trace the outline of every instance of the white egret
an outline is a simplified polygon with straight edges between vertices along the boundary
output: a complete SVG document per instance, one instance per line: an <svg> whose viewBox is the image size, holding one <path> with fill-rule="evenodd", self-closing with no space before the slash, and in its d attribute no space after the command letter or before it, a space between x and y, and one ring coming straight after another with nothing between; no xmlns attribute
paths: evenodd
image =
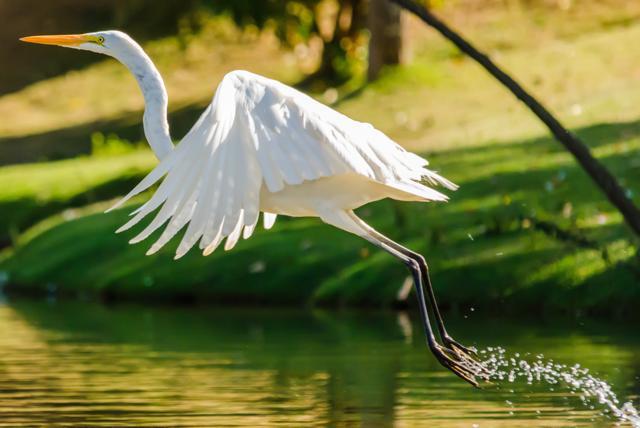
<svg viewBox="0 0 640 428"><path fill-rule="evenodd" d="M369 124L354 121L287 85L246 71L232 71L223 78L212 101L194 126L174 149L167 121L167 95L161 76L151 60L139 45L127 35L117 30L74 35L36 36L21 38L26 42L54 45L90 51L111 56L123 63L134 75L144 96L145 106L143 121L146 138L160 162L135 188L111 209L118 207L131 198L161 181L153 196L132 214L132 219L117 231L127 230L155 211L156 216L130 243L140 242L164 225L164 231L147 253L154 254L186 226L186 230L177 249L176 258L183 257L197 242L204 255L212 253L225 238L225 250L231 249L241 237L250 238L262 211L265 229L271 228L277 215L318 217L326 223L361 237L390 253L406 264L411 271L428 345L441 364L472 384L477 385L477 378L487 378L484 369L473 357L473 350L458 344L447 333L438 309L424 258L379 233L357 217L353 210L367 203L385 198L407 201L446 201L448 197L429 186L438 185L454 190L457 186L426 167L427 160L407 151ZM441 341L437 341L429 319L432 310Z"/></svg>

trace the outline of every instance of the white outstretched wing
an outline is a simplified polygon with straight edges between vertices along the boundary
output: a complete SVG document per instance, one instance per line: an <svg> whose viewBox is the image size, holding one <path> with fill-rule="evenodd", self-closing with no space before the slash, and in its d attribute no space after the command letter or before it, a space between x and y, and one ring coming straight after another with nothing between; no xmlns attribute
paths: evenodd
<svg viewBox="0 0 640 428"><path fill-rule="evenodd" d="M232 249L242 234L245 239L251 235L258 221L260 202L260 190L263 183L271 193L307 180L345 173L355 173L431 200L446 200L444 195L418 182L425 180L432 184L441 184L453 189L455 185L426 168L427 161L405 150L370 125L352 120L294 89L276 81L244 71L236 71L226 75L217 90L214 99L179 145L126 196L111 209L116 208L164 177L151 199L132 213L132 219L117 231L127 230L152 212L158 210L154 219L130 243L140 242L166 223L164 231L146 254L155 253L188 224L187 229L177 250L176 258L181 257L199 241L199 246L207 256L226 238L225 249ZM264 213L264 225L269 229L275 220L275 214Z"/></svg>

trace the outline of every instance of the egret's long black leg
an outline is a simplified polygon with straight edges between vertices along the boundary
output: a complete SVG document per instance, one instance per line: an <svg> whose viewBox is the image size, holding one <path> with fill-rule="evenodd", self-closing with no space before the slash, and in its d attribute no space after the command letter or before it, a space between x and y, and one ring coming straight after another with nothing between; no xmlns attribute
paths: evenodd
<svg viewBox="0 0 640 428"><path fill-rule="evenodd" d="M439 333L445 345L451 344L461 348L469 352L473 352L472 350L461 345L454 341L448 333L447 333L442 316L440 312L430 278L428 266L423 256L401 245L381 234L373 229L371 229L371 233L373 233L375 237L404 255L416 261L419 265L423 281L423 286L428 294L428 300L433 311Z"/></svg>
<svg viewBox="0 0 640 428"><path fill-rule="evenodd" d="M423 256L399 244L383 235L364 223L368 233L376 240L389 247L403 256L412 260L418 265L420 272L422 281L420 283L420 298L424 301L428 300L434 312L437 327L442 341L446 348L460 355L465 361L468 366L472 366L477 376L487 377L488 371L473 357L477 356L475 349L467 347L454 340L447 332L437 304L426 261ZM428 299L425 299L425 288L428 294Z"/></svg>
<svg viewBox="0 0 640 428"><path fill-rule="evenodd" d="M445 341L449 336L446 330L435 296L432 284L430 279L428 266L423 256L397 243L371 228L370 231L375 237L395 250L412 259L418 263L423 281L423 286L426 290L428 294L428 300L433 311L440 336Z"/></svg>
<svg viewBox="0 0 640 428"><path fill-rule="evenodd" d="M418 263L423 280L422 287L427 289L429 302L433 310L438 330L443 341L452 340L448 334L444 325L444 322L437 304L428 270L428 266L423 256L395 242L363 222L362 223L363 226L372 237L388 246L394 250ZM355 219L361 220L354 215Z"/></svg>
<svg viewBox="0 0 640 428"><path fill-rule="evenodd" d="M402 261L410 269L419 305L421 318L426 336L427 344L432 352L439 362L460 377L473 385L478 386L477 377L487 379L481 365L471 358L449 347L445 347L438 343L432 329L427 301L423 284L422 271L419 261L395 248L398 244L378 233L360 219L351 211L345 211L329 209L321 206L319 210L321 219L325 222L357 235L365 239L388 252Z"/></svg>
<svg viewBox="0 0 640 428"><path fill-rule="evenodd" d="M445 346L457 348L462 351L473 355L477 355L476 350L462 345L456 341L448 334L436 300L435 293L430 278L428 266L423 256L410 250L407 250L419 263L431 304L433 308L437 326L442 340Z"/></svg>
<svg viewBox="0 0 640 428"><path fill-rule="evenodd" d="M415 260L392 247L386 243L372 237L367 237L368 240L403 261L410 270L413 280L419 307L422 322L425 332L428 346L434 355L442 365L450 370L464 380L477 387L478 383L475 376L484 377L482 372L475 361L471 361L457 354L450 349L446 347L441 346L436 340L430 321L427 303L422 282L422 271L419 263Z"/></svg>
<svg viewBox="0 0 640 428"><path fill-rule="evenodd" d="M432 284L430 278L428 265L423 256L398 244L398 250L417 261L420 267L423 279L423 283L427 291L430 304L431 304L440 336L445 346L456 348L464 352L476 355L476 350L463 345L454 340L448 333L445 326L444 321L439 309Z"/></svg>

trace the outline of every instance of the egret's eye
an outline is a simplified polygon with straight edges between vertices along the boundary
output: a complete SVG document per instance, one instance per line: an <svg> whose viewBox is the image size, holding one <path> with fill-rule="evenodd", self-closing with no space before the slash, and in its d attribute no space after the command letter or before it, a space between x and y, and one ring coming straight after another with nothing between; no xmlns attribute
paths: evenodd
<svg viewBox="0 0 640 428"><path fill-rule="evenodd" d="M105 39L103 36L98 36L97 41L98 39L98 43L102 45L104 43Z"/></svg>

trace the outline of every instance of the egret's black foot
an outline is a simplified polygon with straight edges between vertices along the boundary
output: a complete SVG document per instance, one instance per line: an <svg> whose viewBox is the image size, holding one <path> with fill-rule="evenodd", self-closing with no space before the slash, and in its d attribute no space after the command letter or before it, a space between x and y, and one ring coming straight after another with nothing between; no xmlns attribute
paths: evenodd
<svg viewBox="0 0 640 428"><path fill-rule="evenodd" d="M443 341L448 349L452 350L463 358L476 364L487 377L492 373L477 360L478 356L477 350L473 347L467 347L454 340L450 337L446 336Z"/></svg>
<svg viewBox="0 0 640 428"><path fill-rule="evenodd" d="M477 361L470 351L464 351L469 348L453 346L449 347L445 347L438 344L430 347L435 356L442 365L464 380L476 387L480 387L478 380L489 382L489 371L478 361Z"/></svg>
<svg viewBox="0 0 640 428"><path fill-rule="evenodd" d="M451 349L457 354L465 361L469 364L473 365L474 368L480 375L484 380L489 381L489 377L491 376L492 372L483 365L478 359L478 354L475 348L469 348L462 345L450 339L449 344L449 349Z"/></svg>
<svg viewBox="0 0 640 428"><path fill-rule="evenodd" d="M473 366L462 359L454 352L437 344L430 348L435 356L442 365L450 370L459 377L474 386L479 388L479 384L477 378L479 373L473 369Z"/></svg>
<svg viewBox="0 0 640 428"><path fill-rule="evenodd" d="M456 352L460 352L466 355L474 358L478 356L477 351L474 347L468 347L461 344L453 339L449 336L445 336L443 339L443 342L446 347Z"/></svg>

